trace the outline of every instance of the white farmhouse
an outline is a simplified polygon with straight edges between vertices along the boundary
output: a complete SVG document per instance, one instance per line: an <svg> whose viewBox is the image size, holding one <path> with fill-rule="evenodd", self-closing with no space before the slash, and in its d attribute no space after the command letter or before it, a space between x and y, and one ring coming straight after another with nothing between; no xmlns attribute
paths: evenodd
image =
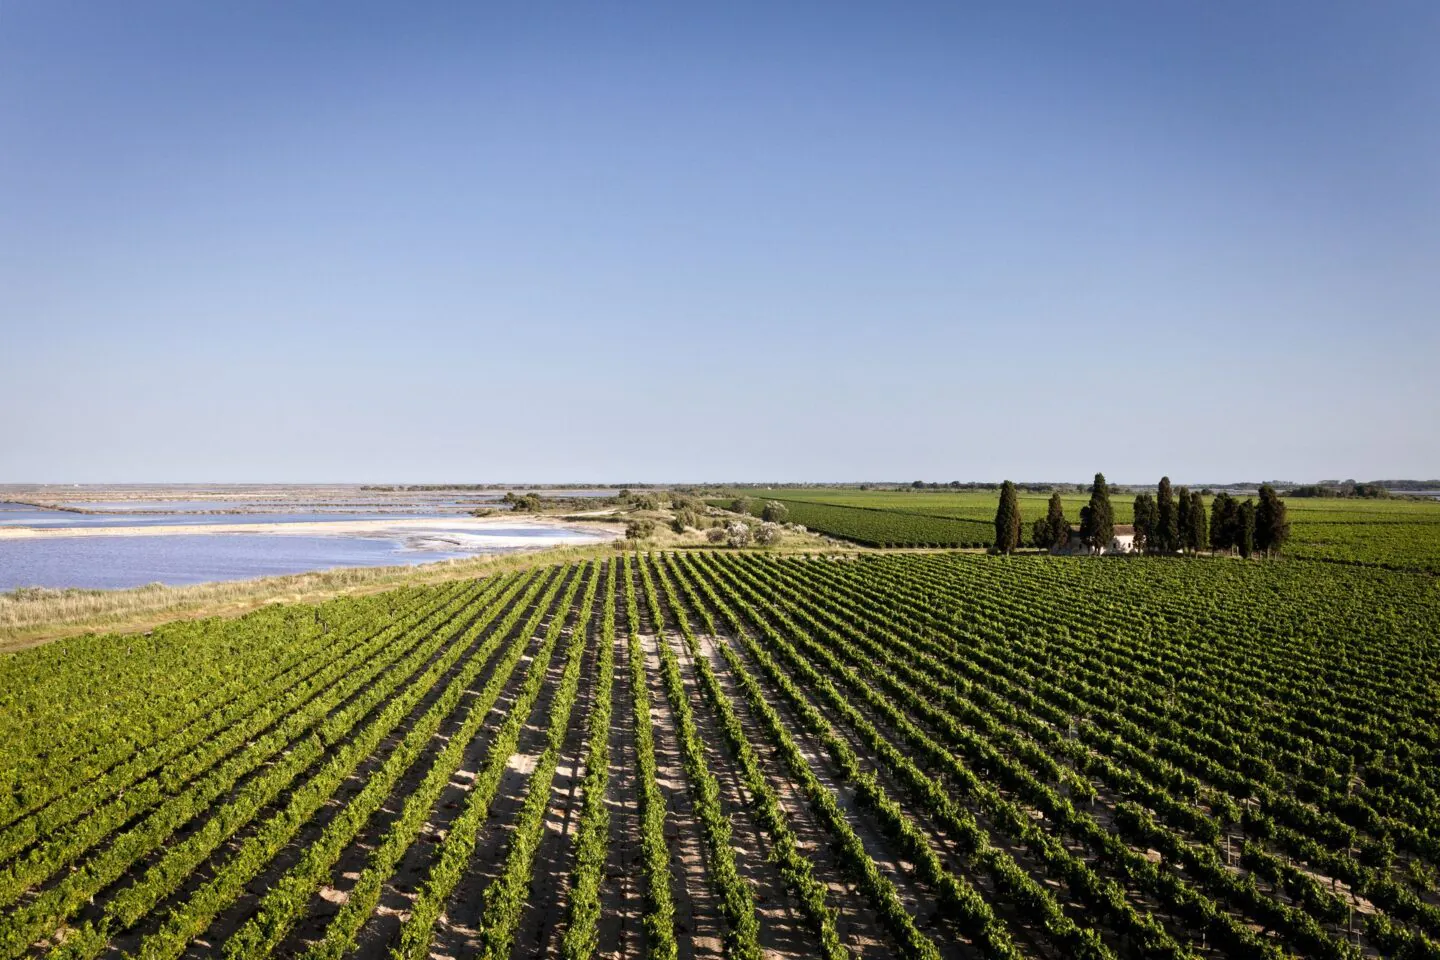
<svg viewBox="0 0 1440 960"><path fill-rule="evenodd" d="M1111 543L1106 547L1099 549L1093 548L1082 542L1078 526L1072 525L1070 529L1070 538L1064 546L1053 549L1052 553L1068 555L1117 554L1127 554L1135 552L1135 533L1133 525L1114 525Z"/></svg>

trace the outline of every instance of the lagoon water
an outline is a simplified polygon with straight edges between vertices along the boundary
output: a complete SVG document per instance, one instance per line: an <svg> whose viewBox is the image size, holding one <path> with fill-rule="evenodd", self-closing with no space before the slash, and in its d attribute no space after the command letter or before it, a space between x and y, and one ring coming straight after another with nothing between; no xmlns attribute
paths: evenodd
<svg viewBox="0 0 1440 960"><path fill-rule="evenodd" d="M511 548L516 536L532 540L536 546L591 541L597 538L577 531L559 529L511 528L448 534L439 523L434 531L404 538L246 534L182 534L162 536L111 536L0 540L0 592L26 586L100 588L128 588L155 582L177 585L288 574L350 566L411 565ZM486 540L505 541L505 547L487 547Z"/></svg>
<svg viewBox="0 0 1440 960"><path fill-rule="evenodd" d="M445 522L455 514L433 514L434 525L383 534L290 535L224 532L224 527L235 524L397 519L396 512L308 512L201 515L191 514L118 515L82 514L40 509L22 504L0 503L0 525L53 528L192 525L215 526L215 533L138 536L113 535L0 540L0 592L30 586L57 588L128 588L155 582L176 585L290 574L348 566L411 565L517 548L521 544L537 546L593 542L600 536L573 529L516 526L459 529Z"/></svg>
<svg viewBox="0 0 1440 960"><path fill-rule="evenodd" d="M52 528L217 525L327 521L404 519L410 517L434 517L443 522L444 517L457 515L401 512L308 512L209 514L83 514L24 507L12 508L0 504L0 526L19 526Z"/></svg>

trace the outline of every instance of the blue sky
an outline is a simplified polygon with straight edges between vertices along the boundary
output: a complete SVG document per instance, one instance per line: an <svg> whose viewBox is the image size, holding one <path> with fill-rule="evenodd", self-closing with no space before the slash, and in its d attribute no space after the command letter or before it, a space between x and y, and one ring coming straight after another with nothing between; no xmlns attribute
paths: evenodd
<svg viewBox="0 0 1440 960"><path fill-rule="evenodd" d="M1440 5L1430 3L711 4L79 3L0 3L0 482L91 481L1086 479L1098 469L1116 481L1440 476Z"/></svg>

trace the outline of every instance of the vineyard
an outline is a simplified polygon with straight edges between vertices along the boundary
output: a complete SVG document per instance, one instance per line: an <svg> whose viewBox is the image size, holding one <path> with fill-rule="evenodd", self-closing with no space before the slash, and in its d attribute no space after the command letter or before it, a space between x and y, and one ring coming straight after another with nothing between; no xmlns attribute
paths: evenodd
<svg viewBox="0 0 1440 960"><path fill-rule="evenodd" d="M990 546L994 537L993 519L957 518L924 514L886 507L855 506L795 500L784 500L789 521L823 533L862 545L876 547L907 546L980 548ZM735 500L708 500L707 505L729 508ZM752 513L758 516L763 506L763 501L752 502Z"/></svg>
<svg viewBox="0 0 1440 960"><path fill-rule="evenodd" d="M0 957L555 957L1275 958L1440 957L1440 604L1433 578L1358 566L1158 558L1138 563L955 554L781 556L724 550L622 556L164 627L148 635L78 637L0 659Z"/></svg>
<svg viewBox="0 0 1440 960"><path fill-rule="evenodd" d="M947 547L988 547L993 541L998 493L986 491L907 491L840 489L744 490L757 512L767 499L784 502L792 520L816 531L862 545L876 547L940 546ZM1293 529L1287 555L1317 560L1440 573L1440 502L1409 500L1317 500L1291 499L1287 502ZM1022 516L1026 522L1044 515L1049 494L1023 494L1018 498ZM1113 494L1116 523L1131 523L1132 496ZM1075 524L1089 494L1068 494L1063 498L1067 516ZM733 498L707 500L711 506L730 507Z"/></svg>

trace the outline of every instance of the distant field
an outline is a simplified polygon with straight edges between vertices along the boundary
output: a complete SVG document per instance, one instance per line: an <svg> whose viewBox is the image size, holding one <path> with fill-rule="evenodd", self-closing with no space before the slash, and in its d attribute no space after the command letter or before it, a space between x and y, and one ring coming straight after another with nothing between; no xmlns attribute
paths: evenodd
<svg viewBox="0 0 1440 960"><path fill-rule="evenodd" d="M998 494L993 492L875 491L816 489L746 490L744 494L755 500L774 499L787 503L793 521L827 534L871 546L987 546L993 542L993 521ZM1348 500L1291 498L1286 501L1293 533L1287 555L1440 573L1440 502L1408 500ZM1050 495L1020 494L1019 501L1027 538L1029 522L1045 513ZM1133 495L1112 495L1116 522L1131 522ZM1065 494L1065 514L1076 524L1087 494ZM710 500L711 504L728 506L734 498Z"/></svg>
<svg viewBox="0 0 1440 960"><path fill-rule="evenodd" d="M844 505L768 496L764 499L784 499L789 512L788 520L811 529L859 544L878 547L903 546L986 547L993 541L993 521L957 518L918 513L885 505ZM734 501L730 499L709 499L711 505L729 507ZM764 503L757 499L751 509L758 515Z"/></svg>
<svg viewBox="0 0 1440 960"><path fill-rule="evenodd" d="M1350 566L1160 559L1137 563L959 554L813 556L697 550L609 557L159 628L149 635L76 637L0 659L0 957L232 958L665 957L1060 960L1433 957L1440 951L1440 614L1431 577Z"/></svg>

